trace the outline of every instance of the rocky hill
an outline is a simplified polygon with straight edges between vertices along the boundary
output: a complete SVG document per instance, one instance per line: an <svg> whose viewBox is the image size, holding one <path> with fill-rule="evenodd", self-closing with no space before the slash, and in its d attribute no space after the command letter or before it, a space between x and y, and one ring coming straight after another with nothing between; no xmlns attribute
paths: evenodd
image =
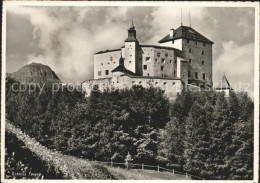
<svg viewBox="0 0 260 183"><path fill-rule="evenodd" d="M48 66L38 63L33 63L26 65L21 68L17 71L13 73L7 73L7 76L12 78L22 83L61 83L61 81L52 69Z"/></svg>

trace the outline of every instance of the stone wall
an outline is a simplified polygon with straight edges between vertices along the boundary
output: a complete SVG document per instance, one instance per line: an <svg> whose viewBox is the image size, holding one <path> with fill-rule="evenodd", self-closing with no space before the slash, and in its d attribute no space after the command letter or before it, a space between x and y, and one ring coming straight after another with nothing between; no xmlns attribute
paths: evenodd
<svg viewBox="0 0 260 183"><path fill-rule="evenodd" d="M112 76L111 70L112 70L119 65L119 59L121 56L121 50L119 49L115 51L106 51L102 53L98 53L94 55L94 79L107 78L111 78Z"/></svg>
<svg viewBox="0 0 260 183"><path fill-rule="evenodd" d="M100 91L104 91L106 89L110 89L111 85L111 78L105 78L101 79L97 79L84 81L82 84L82 88L83 90L86 94L86 96L89 96L91 92L94 88L94 86L98 86L98 88Z"/></svg>
<svg viewBox="0 0 260 183"><path fill-rule="evenodd" d="M196 79L204 81L207 83L212 83L212 44L206 43L205 44L202 42L184 39L182 44L183 48L182 50L184 55L187 60L189 60L189 67L190 75L189 79ZM197 74L198 78L196 78L195 72L199 73ZM205 79L203 79L203 73L205 73Z"/></svg>

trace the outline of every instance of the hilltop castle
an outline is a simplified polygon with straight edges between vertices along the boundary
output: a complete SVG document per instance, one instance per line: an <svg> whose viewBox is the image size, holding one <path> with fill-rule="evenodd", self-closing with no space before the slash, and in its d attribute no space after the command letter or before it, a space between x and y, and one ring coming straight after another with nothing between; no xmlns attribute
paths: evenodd
<svg viewBox="0 0 260 183"><path fill-rule="evenodd" d="M169 34L164 37L159 41L159 45L144 45L140 44L136 36L136 30L133 22L128 31L128 36L124 42L124 46L118 49L102 51L95 53L94 58L94 79L85 81L81 84L87 95L89 95L94 86L98 85L100 90L103 91L107 89L117 89L130 88L134 85L140 85L144 87L151 87L149 86L159 87L165 90L165 94L170 98L175 98L176 94L181 91L183 87L198 88L208 86L212 87L212 48L213 42L195 30L193 28L181 25L179 28L170 30Z"/></svg>

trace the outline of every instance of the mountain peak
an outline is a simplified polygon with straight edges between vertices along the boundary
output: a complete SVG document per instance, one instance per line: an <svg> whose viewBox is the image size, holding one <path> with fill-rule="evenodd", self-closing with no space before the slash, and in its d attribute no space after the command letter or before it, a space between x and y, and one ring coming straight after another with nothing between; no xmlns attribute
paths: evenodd
<svg viewBox="0 0 260 183"><path fill-rule="evenodd" d="M8 74L9 76L10 77L22 83L61 83L61 81L55 73L49 66L38 63L34 63L34 62L30 64L24 66L14 73Z"/></svg>

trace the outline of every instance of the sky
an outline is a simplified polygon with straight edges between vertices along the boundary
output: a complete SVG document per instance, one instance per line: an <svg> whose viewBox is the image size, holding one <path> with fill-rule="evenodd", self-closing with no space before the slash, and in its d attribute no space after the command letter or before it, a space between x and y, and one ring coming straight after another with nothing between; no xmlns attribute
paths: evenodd
<svg viewBox="0 0 260 183"><path fill-rule="evenodd" d="M27 6L13 6L7 8L6 31L6 60L7 72L12 72L16 71L24 65L34 62L49 65L64 83L79 82L93 78L93 53L103 50L121 48L127 36L127 31L133 19L137 32L137 38L141 44L146 44L159 45L158 41L169 33L170 28L177 29L181 23L181 8L173 7L126 7L122 6L118 7L93 7L79 6L75 7L69 6L50 7L44 6L39 7ZM196 30L214 42L213 49L213 82L217 83L220 81L224 73L235 90L239 90L239 85L253 97L254 69L254 55L255 15L254 8L216 7L186 7L182 8L183 20L183 25L189 26L189 10L191 18L191 26Z"/></svg>

